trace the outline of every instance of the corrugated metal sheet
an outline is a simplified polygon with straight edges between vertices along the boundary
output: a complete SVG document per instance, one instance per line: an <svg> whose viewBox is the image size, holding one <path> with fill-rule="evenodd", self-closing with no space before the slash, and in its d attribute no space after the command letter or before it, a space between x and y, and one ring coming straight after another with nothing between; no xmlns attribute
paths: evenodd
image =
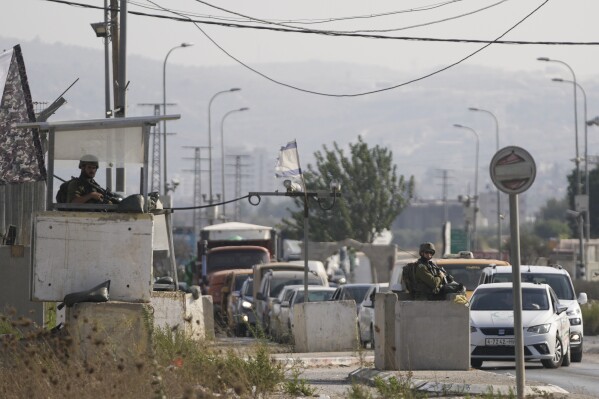
<svg viewBox="0 0 599 399"><path fill-rule="evenodd" d="M17 228L16 244L29 246L31 242L32 217L35 212L45 210L46 182L33 182L14 184L0 185L0 234L5 235L8 229L8 226L13 225Z"/></svg>

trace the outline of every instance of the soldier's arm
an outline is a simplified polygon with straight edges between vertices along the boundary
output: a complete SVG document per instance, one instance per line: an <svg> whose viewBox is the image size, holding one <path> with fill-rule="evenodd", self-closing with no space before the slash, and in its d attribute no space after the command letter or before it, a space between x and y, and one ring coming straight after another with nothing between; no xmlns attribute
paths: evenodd
<svg viewBox="0 0 599 399"><path fill-rule="evenodd" d="M416 269L416 279L422 282L433 291L434 290L441 286L442 281L441 277L434 276L432 273L431 274L425 265L420 263Z"/></svg>

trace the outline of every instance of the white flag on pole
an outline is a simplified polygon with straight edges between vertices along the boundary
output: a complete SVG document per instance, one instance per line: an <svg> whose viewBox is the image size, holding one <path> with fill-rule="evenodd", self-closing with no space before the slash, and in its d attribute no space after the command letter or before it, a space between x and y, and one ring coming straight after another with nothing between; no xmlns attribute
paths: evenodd
<svg viewBox="0 0 599 399"><path fill-rule="evenodd" d="M275 169L275 173L276 177L300 177L302 173L299 162L299 157L297 149L297 144L295 140L289 142L281 148L279 156Z"/></svg>

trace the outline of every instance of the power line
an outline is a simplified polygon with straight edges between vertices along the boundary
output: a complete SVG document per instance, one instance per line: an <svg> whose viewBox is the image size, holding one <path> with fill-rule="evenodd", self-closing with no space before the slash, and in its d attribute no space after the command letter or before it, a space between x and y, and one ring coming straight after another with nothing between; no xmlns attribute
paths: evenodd
<svg viewBox="0 0 599 399"><path fill-rule="evenodd" d="M512 41L501 41L501 39L544 6L550 0L544 0L541 4L494 40L448 39L407 37L400 37L368 34L338 33L327 31L300 29L293 29L277 27L254 26L226 23L221 23L205 21L195 21L185 15L180 18L129 11L130 14L149 16L193 23L200 32L227 56L245 68L271 82L294 90L310 94L328 97L358 97L396 89L420 81L438 74L460 64L493 44L519 44L584 45L598 45L599 42L534 42ZM454 62L434 71L410 80L380 89L356 93L327 93L301 88L275 79L246 64L225 49L201 28L198 24L216 25L230 27L271 30L285 32L317 34L332 36L357 37L364 38L440 42L485 43L485 45ZM86 7L103 9L103 7L92 6L63 0L44 0L46 1ZM149 3L153 4L166 12L181 16L182 14L176 11L168 9L148 0Z"/></svg>
<svg viewBox="0 0 599 399"><path fill-rule="evenodd" d="M475 14L501 4L509 0L501 0L496 3L465 13L450 17L415 25L400 28L373 30L357 30L351 31L325 30L327 31L320 30L316 31L311 29L301 28L305 30L309 32L327 32L333 34L354 34L364 32L389 32L405 30L423 26L427 26ZM197 2L222 11L244 18L249 21L257 22L261 23L289 28L294 28L299 29L298 27L290 26L286 23L277 22L260 19L242 14L223 8L216 6L202 0L194 0Z"/></svg>
<svg viewBox="0 0 599 399"><path fill-rule="evenodd" d="M500 39L527 19L545 5L550 0L544 0L542 4L538 6L532 11L502 34L494 41L486 44L480 48L462 58L457 61L437 70L414 79L384 88L370 91L350 94L336 94L319 92L302 88L276 80L253 68L243 62L228 52L213 39L196 23L194 23L197 29L201 32L218 48L229 57L234 60L247 69L272 82L301 92L317 95L331 97L356 97L392 90L422 80L440 73L453 67L472 57Z"/></svg>
<svg viewBox="0 0 599 399"><path fill-rule="evenodd" d="M173 20L174 21L198 24L213 25L225 27L248 29L265 30L288 33L320 34L319 35L373 39L433 42L483 44L526 45L579 46L594 46L599 45L599 42L561 41L535 41L513 40L498 40L503 36L529 17L548 2L550 0L545 0L540 6L495 40L475 39L440 38L378 35L366 34L357 34L331 31L296 28L283 28L227 23L223 23L201 20L194 20L188 17L176 17L164 15L151 14L132 10L128 10L129 14L148 17ZM98 9L104 10L104 7L91 5L63 0L43 0L45 1L85 8ZM165 8L151 2L164 11L180 15L186 15L176 11ZM109 10L118 11L118 9L107 8Z"/></svg>

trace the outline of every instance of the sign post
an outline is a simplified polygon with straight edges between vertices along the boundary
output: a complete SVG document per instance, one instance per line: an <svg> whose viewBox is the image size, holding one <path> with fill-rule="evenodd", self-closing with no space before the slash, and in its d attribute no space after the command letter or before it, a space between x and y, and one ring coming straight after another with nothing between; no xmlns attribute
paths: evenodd
<svg viewBox="0 0 599 399"><path fill-rule="evenodd" d="M516 370L517 396L520 399L524 398L525 379L523 330L522 323L522 300L520 266L520 247L518 201L518 194L527 190L532 184L536 176L536 166L533 158L526 150L515 146L509 146L498 151L491 160L490 169L491 178L496 187L509 195L510 211L510 258L512 262L513 290L514 301L513 302Z"/></svg>

